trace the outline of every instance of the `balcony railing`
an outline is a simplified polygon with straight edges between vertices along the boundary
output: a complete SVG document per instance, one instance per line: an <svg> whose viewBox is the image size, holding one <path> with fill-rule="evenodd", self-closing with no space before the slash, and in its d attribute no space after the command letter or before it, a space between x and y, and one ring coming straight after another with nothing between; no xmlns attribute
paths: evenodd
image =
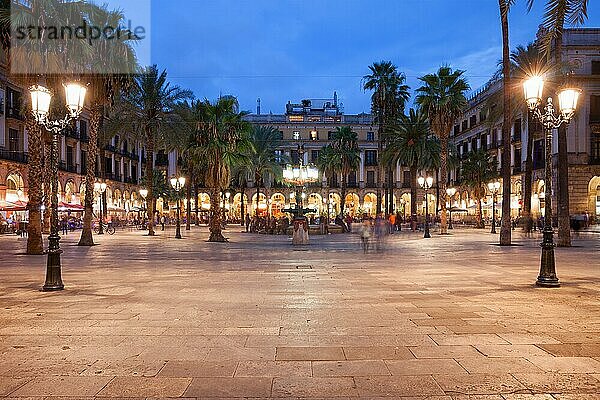
<svg viewBox="0 0 600 400"><path fill-rule="evenodd" d="M23 152L11 151L0 149L0 159L8 160L17 162L22 163L28 163L28 153Z"/></svg>

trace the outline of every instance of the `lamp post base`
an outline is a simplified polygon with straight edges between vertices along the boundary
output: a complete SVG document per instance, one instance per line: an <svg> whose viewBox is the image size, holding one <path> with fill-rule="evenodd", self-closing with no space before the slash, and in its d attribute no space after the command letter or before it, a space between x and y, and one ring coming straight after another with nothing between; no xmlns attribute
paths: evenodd
<svg viewBox="0 0 600 400"><path fill-rule="evenodd" d="M47 267L45 284L42 288L43 291L58 291L64 289L64 285L62 281L61 272L61 262L60 255L63 251L59 248L51 248L55 246L58 247L58 242L60 239L56 237L51 237L50 240L56 242L51 244L47 257Z"/></svg>
<svg viewBox="0 0 600 400"><path fill-rule="evenodd" d="M559 287L560 284L556 274L555 263L553 236L553 232L552 228L545 228L543 232L543 241L540 245L542 249L541 257L540 272L536 282L536 286L547 287Z"/></svg>
<svg viewBox="0 0 600 400"><path fill-rule="evenodd" d="M425 227L424 238L431 238L429 227L430 226L427 226Z"/></svg>

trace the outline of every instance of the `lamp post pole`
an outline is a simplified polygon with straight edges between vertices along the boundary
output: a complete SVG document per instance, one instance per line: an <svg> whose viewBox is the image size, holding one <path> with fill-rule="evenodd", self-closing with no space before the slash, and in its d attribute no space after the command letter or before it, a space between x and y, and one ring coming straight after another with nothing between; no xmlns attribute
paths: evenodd
<svg viewBox="0 0 600 400"><path fill-rule="evenodd" d="M543 240L541 244L541 257L540 270L536 284L543 287L559 287L560 284L556 274L555 263L552 221L552 131L559 128L563 124L568 124L575 114L578 98L581 92L579 89L569 88L562 89L558 94L560 111L557 116L551 97L547 98L547 103L541 111L540 106L542 101L544 81L541 77L530 77L523 84L526 101L530 110L545 128L545 206L543 236Z"/></svg>
<svg viewBox="0 0 600 400"><path fill-rule="evenodd" d="M182 239L181 233L180 220L180 202L179 193L185 185L185 177L181 177L177 178L173 176L170 180L171 185L177 194L177 213L176 226L176 230L175 239Z"/></svg>
<svg viewBox="0 0 600 400"><path fill-rule="evenodd" d="M146 198L148 194L148 190L146 189L140 189L139 192L143 199L144 215L144 221L146 217L145 216L147 209ZM143 225L143 220L142 223Z"/></svg>
<svg viewBox="0 0 600 400"><path fill-rule="evenodd" d="M452 216L452 201L453 197L456 193L456 188L452 187L446 189L446 192L449 198L449 222L448 229L453 229Z"/></svg>
<svg viewBox="0 0 600 400"><path fill-rule="evenodd" d="M36 122L52 134L50 161L51 165L51 232L49 238L46 275L43 291L56 291L64 289L61 274L61 260L60 237L58 233L58 137L69 125L75 119L79 117L83 108L87 88L76 83L64 84L67 113L61 120L49 120L49 115L52 93L45 87L38 85L30 87L32 112Z"/></svg>
<svg viewBox="0 0 600 400"><path fill-rule="evenodd" d="M425 177L422 176L417 179L419 184L425 191L425 221L424 238L431 238L429 226L429 221L428 200L428 191L432 186L433 182L433 178L431 176Z"/></svg>
<svg viewBox="0 0 600 400"><path fill-rule="evenodd" d="M500 183L501 182L496 181L488 183L488 187L491 193L492 197L492 213L491 230L490 234L495 234L497 233L496 228L496 213L495 209L497 194L500 187Z"/></svg>

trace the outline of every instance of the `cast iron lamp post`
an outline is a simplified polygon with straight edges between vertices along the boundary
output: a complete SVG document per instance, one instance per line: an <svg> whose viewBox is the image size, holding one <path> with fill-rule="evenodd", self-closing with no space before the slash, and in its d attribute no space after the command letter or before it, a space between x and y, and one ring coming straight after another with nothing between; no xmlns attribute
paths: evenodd
<svg viewBox="0 0 600 400"><path fill-rule="evenodd" d="M541 259L540 272L536 282L537 286L550 287L559 287L560 284L556 274L555 263L552 218L552 131L559 128L562 124L568 124L575 114L578 98L581 91L575 88L564 88L558 92L559 108L558 116L553 105L552 98L548 97L546 105L541 108L544 82L543 77L533 76L523 83L525 99L529 109L545 128L545 212L544 217L543 240L541 244Z"/></svg>
<svg viewBox="0 0 600 400"><path fill-rule="evenodd" d="M455 187L451 187L446 189L446 192L448 196L449 200L449 222L448 229L453 229L452 216L452 200L457 191Z"/></svg>
<svg viewBox="0 0 600 400"><path fill-rule="evenodd" d="M33 115L37 123L52 134L50 161L51 167L51 228L48 251L46 277L42 291L55 291L64 289L61 275L60 238L58 230L58 138L62 131L67 128L74 119L78 118L83 109L87 88L76 83L64 84L67 112L61 120L50 120L49 115L52 93L45 87L38 85L30 87L31 102Z"/></svg>
<svg viewBox="0 0 600 400"><path fill-rule="evenodd" d="M103 225L103 211L102 207L104 195L105 191L106 191L107 185L105 182L99 183L101 182L95 182L94 185L94 190L100 194L99 199L99 228L98 235L100 235L104 234Z"/></svg>
<svg viewBox="0 0 600 400"><path fill-rule="evenodd" d="M148 194L148 190L146 189L141 189L140 188L139 193L143 199L144 214L145 213L146 213L147 207L146 203L146 199Z"/></svg>
<svg viewBox="0 0 600 400"><path fill-rule="evenodd" d="M428 198L428 190L432 187L433 181L433 177L430 176L426 177L421 176L417 179L419 184L425 191L425 221L424 238L431 238L429 227Z"/></svg>
<svg viewBox="0 0 600 400"><path fill-rule="evenodd" d="M495 210L496 198L498 191L500 187L500 183L499 181L495 181L493 182L489 182L488 184L488 188L490 191L492 195L492 213L491 230L491 234L496 234L496 214Z"/></svg>
<svg viewBox="0 0 600 400"><path fill-rule="evenodd" d="M298 145L298 149L299 164L292 167L289 163L283 171L283 178L285 182L292 184L296 186L295 197L297 212L297 218L304 218L303 200L306 196L303 192L304 184L315 182L318 180L318 169L312 165L303 165L304 151L304 145Z"/></svg>
<svg viewBox="0 0 600 400"><path fill-rule="evenodd" d="M170 180L171 185L177 194L177 213L176 228L176 232L175 239L182 239L181 233L180 224L180 202L179 193L185 185L186 180L185 177L181 177L177 178L173 176Z"/></svg>

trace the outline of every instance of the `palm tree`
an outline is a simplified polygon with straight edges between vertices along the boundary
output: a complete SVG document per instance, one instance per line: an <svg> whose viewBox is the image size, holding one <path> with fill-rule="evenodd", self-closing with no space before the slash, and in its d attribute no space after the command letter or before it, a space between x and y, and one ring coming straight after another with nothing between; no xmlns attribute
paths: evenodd
<svg viewBox="0 0 600 400"><path fill-rule="evenodd" d="M545 9L544 20L542 25L546 33L542 43L542 51L549 60L553 43L555 47L553 63L557 66L562 66L562 42L563 30L566 23L577 26L583 24L587 18L588 0L547 0ZM558 211L558 236L557 245L561 247L571 247L569 192L569 167L566 126L562 126L558 131L558 161L557 193L558 199L557 205ZM527 0L528 11L532 9L535 0Z"/></svg>
<svg viewBox="0 0 600 400"><path fill-rule="evenodd" d="M317 161L317 168L327 179L331 179L334 175L340 172L340 162L338 156L338 154L333 146L331 144L324 146L320 149L319 154ZM327 202L326 206L327 208L327 217L329 222L329 192L327 192L325 197ZM329 184L325 186L328 188L331 186Z"/></svg>
<svg viewBox="0 0 600 400"><path fill-rule="evenodd" d="M360 164L360 150L358 146L358 135L348 126L337 127L333 137L332 146L336 154L336 157L339 162L339 171L341 174L341 192L342 202L341 211L343 217L345 214L345 203L347 184L347 178L350 173L358 168ZM378 198L378 202L380 202L380 198Z"/></svg>
<svg viewBox="0 0 600 400"><path fill-rule="evenodd" d="M371 99L371 109L378 124L378 153L381 158L383 152L384 144L383 137L387 127L393 124L404 111L405 103L410 98L409 86L405 84L406 78L404 74L398 71L396 66L390 61L374 62L369 68L371 73L363 77L363 89L373 91ZM377 177L378 181L377 190L377 214L381 213L381 191L383 188L383 181L384 169L382 163L379 163Z"/></svg>
<svg viewBox="0 0 600 400"><path fill-rule="evenodd" d="M154 170L154 151L163 148L170 150L176 142L172 139L178 135L180 117L175 111L177 103L191 97L192 93L177 86L172 86L167 80L167 70L160 72L155 64L154 66L143 68L141 73L136 75L131 86L127 92L123 94L120 102L116 107L112 118L109 122L124 129L128 129L138 138L145 143L146 166L145 170L148 194L147 196L149 221L148 226L148 236L154 236L154 201L153 182L151 178Z"/></svg>
<svg viewBox="0 0 600 400"><path fill-rule="evenodd" d="M510 213L511 181L511 115L510 111L511 101L511 65L509 41L509 34L508 13L515 0L498 0L501 20L502 42L502 49L503 53L502 62L503 92L503 113L502 136L503 144L501 154L501 172L503 185L502 194L503 198L502 209L502 214L500 234L500 245L511 245L511 217Z"/></svg>
<svg viewBox="0 0 600 400"><path fill-rule="evenodd" d="M486 228L482 218L482 201L486 194L487 183L497 178L497 166L490 155L486 150L480 149L474 152L470 152L467 157L462 163L461 173L462 183L466 188L470 190L478 205L477 210L477 228Z"/></svg>
<svg viewBox="0 0 600 400"><path fill-rule="evenodd" d="M440 151L440 145L438 140L430 135L430 128L426 113L421 109L416 110L411 108L408 114L400 116L398 123L390 131L386 132L386 148L383 154L383 162L389 165L395 165L398 163L409 167L411 176L411 219L416 222L417 200L417 174L419 170L426 170L433 169L439 165Z"/></svg>
<svg viewBox="0 0 600 400"><path fill-rule="evenodd" d="M242 118L249 113L238 111L239 106L236 98L229 96L225 96L220 98L212 104L208 99L196 104L200 118L197 128L197 134L195 146L191 151L195 160L204 167L203 179L206 185L211 191L210 242L226 242L227 240L222 234L220 202L220 192L230 185L232 167L239 161L240 153L247 148L245 144L252 126Z"/></svg>
<svg viewBox="0 0 600 400"><path fill-rule="evenodd" d="M281 156L276 154L276 150L279 136L279 131L273 127L256 125L252 129L248 138L249 144L247 149L243 154L245 159L241 161L246 167L246 171L253 177L256 190L256 215L258 215L258 211L261 187L264 187L266 181L273 179L277 180L282 178L282 168L281 164L286 161Z"/></svg>
<svg viewBox="0 0 600 400"><path fill-rule="evenodd" d="M114 97L120 90L127 89L137 68L137 61L128 34L116 40L102 40L95 42L93 47L94 51L90 57L89 67L93 71L102 71L107 73L97 74L91 74L87 76L89 82L91 99L90 103L90 120L89 139L87 155L87 162L85 194L84 204L85 208L82 233L78 245L83 246L90 246L94 244L92 234L92 227L94 192L95 170L99 145L102 153L104 152L104 147L99 134L105 107L113 104ZM109 11L103 8L91 14L91 19L94 26L122 26L125 18L120 10ZM104 161L103 155L100 159L102 169ZM110 139L117 132L110 132Z"/></svg>
<svg viewBox="0 0 600 400"><path fill-rule="evenodd" d="M1 43L4 50L10 53L9 61L11 65L8 69L20 72L15 77L26 87L39 83L40 79L45 80L46 87L62 79L56 75L56 71L64 71L73 74L84 72L79 68L83 63L66 62L66 54L76 54L80 56L90 50L90 46L83 40L71 40L68 44L69 48L65 48L65 41L45 41L42 50L40 40L19 41L20 46L11 47L11 34L16 26L39 26L41 21L47 26L69 26L69 18L78 19L84 18L96 7L83 1L77 2L66 2L58 0L30 0L26 6L17 2L3 1L0 7L0 21ZM43 178L43 132L32 115L29 102L24 101L23 110L28 136L29 159L28 164L28 204L29 218L27 244L27 254L43 254L41 208L43 196L42 184ZM53 76L43 71L52 71Z"/></svg>
<svg viewBox="0 0 600 400"><path fill-rule="evenodd" d="M438 137L441 143L440 158L440 179L438 183L440 194L439 199L441 206L441 234L447 234L446 195L446 185L448 178L447 164L449 141L449 134L455 121L461 114L463 110L467 105L465 94L470 87L463 76L464 71L460 70L453 71L450 66L443 66L435 73L418 78L423 82L423 86L417 89L416 103L420 106L427 115L432 130Z"/></svg>

